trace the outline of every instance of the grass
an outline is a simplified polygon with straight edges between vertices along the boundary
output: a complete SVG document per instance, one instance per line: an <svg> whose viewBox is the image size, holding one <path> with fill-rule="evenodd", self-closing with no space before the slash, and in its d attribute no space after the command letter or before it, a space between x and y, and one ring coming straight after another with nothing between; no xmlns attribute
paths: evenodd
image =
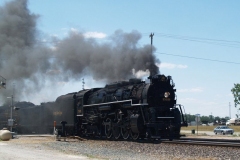
<svg viewBox="0 0 240 160"><path fill-rule="evenodd" d="M198 127L198 131L212 131L218 126L197 126L199 127L195 126L189 126L187 127L181 127L181 130L189 130L190 131L194 129L197 130ZM240 132L240 126L230 126L228 127L234 129L235 132Z"/></svg>

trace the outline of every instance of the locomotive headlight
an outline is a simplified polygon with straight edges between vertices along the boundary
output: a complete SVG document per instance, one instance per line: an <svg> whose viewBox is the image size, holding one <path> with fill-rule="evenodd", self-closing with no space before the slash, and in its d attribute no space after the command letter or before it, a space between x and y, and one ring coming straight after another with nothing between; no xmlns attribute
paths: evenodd
<svg viewBox="0 0 240 160"><path fill-rule="evenodd" d="M165 92L164 95L165 98L168 98L170 94L169 92Z"/></svg>

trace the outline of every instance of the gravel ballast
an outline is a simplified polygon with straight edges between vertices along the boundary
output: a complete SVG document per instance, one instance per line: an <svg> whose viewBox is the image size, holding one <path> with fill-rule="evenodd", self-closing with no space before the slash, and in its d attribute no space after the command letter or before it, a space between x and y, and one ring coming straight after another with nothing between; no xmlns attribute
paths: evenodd
<svg viewBox="0 0 240 160"><path fill-rule="evenodd" d="M127 141L116 141L96 140L92 140L80 141L76 139L67 139L67 141L56 141L53 137L49 136L45 137L31 137L19 136L18 138L3 142L9 145L19 146L23 149L31 150L32 149L51 151L54 151L74 156L83 156L87 157L91 159L99 159L122 160L136 160L134 159L149 160L158 159L163 160L167 159L180 160L194 160L192 159L201 160L224 160L228 159L232 160L236 160L240 159L240 148L226 147L203 146L193 145L170 144L162 143L157 144L151 143L143 143Z"/></svg>

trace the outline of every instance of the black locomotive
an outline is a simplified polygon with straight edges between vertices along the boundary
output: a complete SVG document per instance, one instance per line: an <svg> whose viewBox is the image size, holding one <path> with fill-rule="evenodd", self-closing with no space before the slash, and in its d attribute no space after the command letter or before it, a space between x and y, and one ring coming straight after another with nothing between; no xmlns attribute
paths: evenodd
<svg viewBox="0 0 240 160"><path fill-rule="evenodd" d="M186 120L182 111L181 105L177 105L174 84L171 76L159 75L149 77L151 83L147 83L138 79L131 79L128 81L124 81L108 84L103 88L99 88L85 89L78 92L72 93L58 97L55 102L43 103L39 106L21 108L18 112L18 130L23 133L27 132L42 133L53 133L53 122L55 121L57 125L56 128L62 136L72 135L85 136L104 137L108 139L118 139L122 138L126 140L131 139L136 140L140 138L159 139L163 138L170 139L176 139L180 137L180 132L181 126L187 126Z"/></svg>
<svg viewBox="0 0 240 160"><path fill-rule="evenodd" d="M77 120L76 127L79 135L91 135L106 136L109 140L110 138L119 139L121 136L124 140L130 137L135 140L139 138L153 138L151 139L167 138L171 139L180 137L180 128L187 125L182 112L181 105L177 109L175 92L173 80L170 76L167 77L163 75L149 76L151 83L146 83L138 79L130 79L127 83L126 81L118 82L106 85L105 88L98 88L81 91L74 95L77 107Z"/></svg>

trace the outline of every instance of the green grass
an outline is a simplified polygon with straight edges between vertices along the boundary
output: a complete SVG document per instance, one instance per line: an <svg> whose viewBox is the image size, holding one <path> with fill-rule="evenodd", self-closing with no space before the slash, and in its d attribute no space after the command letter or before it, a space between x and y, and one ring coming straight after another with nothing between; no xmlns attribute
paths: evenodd
<svg viewBox="0 0 240 160"><path fill-rule="evenodd" d="M218 126L198 126L198 131L212 131ZM181 130L189 130L190 131L194 129L197 130L197 126L190 126L186 127L181 127ZM240 126L230 126L228 127L234 129L235 132L240 132Z"/></svg>

